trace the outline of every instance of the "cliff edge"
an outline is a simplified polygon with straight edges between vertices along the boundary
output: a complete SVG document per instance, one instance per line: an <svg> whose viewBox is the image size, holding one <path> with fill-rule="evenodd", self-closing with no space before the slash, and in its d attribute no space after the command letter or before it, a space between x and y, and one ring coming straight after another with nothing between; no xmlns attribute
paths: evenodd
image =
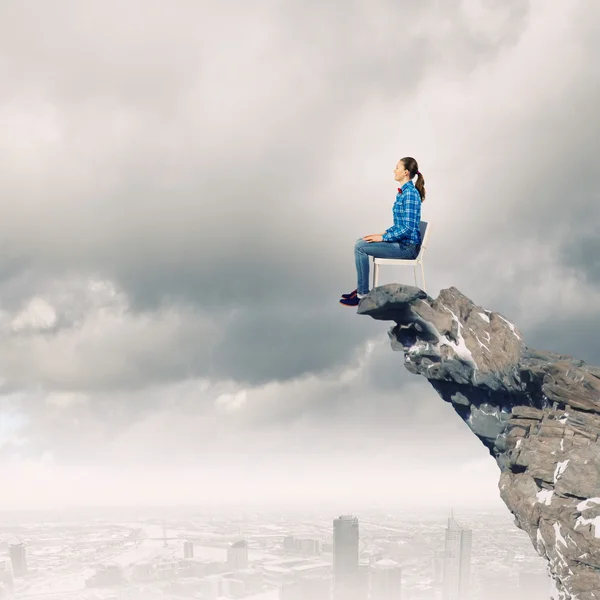
<svg viewBox="0 0 600 600"><path fill-rule="evenodd" d="M404 365L412 373L425 376L443 399L450 403L495 459L500 469L499 489L501 497L515 518L516 525L528 533L537 552L546 559L554 587L553 600L600 600L600 397L600 369L568 356L528 348L516 326L500 314L478 306L454 287L442 290L435 300L417 287L392 284L374 288L360 303L357 313L396 323L389 332L393 350L404 352Z"/></svg>

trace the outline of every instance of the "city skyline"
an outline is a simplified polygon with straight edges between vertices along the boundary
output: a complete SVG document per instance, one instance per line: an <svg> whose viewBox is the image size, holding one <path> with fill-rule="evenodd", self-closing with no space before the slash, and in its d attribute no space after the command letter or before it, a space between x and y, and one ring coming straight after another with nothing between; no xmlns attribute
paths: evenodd
<svg viewBox="0 0 600 600"><path fill-rule="evenodd" d="M32 600L43 593L48 600L63 600L62 593L78 594L78 600L109 598L116 592L119 598L132 598L144 588L141 600L149 600L154 592L197 591L204 599L229 598L248 598L252 600L333 600L335 587L335 531L341 532L343 574L359 577L352 591L358 600L443 600L443 587L430 556L445 550L449 521L422 512L420 516L373 512L334 517L325 513L254 513L220 516L176 510L171 514L149 510L147 514L97 512L94 519L56 512L51 519L32 521L23 526L0 521L0 530L8 527L26 542L32 567L27 574L14 577L15 600ZM478 533L473 538L472 600L499 600L508 592L514 600L537 600L533 594L543 593L549 582L543 561L531 548L526 535L512 524L509 518L480 513L460 513L460 524ZM244 564L231 563L232 549L242 549ZM4 533L0 538L0 555L9 548ZM319 542L312 546L290 543L291 540Z"/></svg>

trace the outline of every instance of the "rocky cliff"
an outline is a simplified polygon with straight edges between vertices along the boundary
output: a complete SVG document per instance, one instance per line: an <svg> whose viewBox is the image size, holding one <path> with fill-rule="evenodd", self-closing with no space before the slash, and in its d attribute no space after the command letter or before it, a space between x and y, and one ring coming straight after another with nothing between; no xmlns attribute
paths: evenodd
<svg viewBox="0 0 600 600"><path fill-rule="evenodd" d="M537 552L547 559L554 589L553 600L600 600L600 386L600 370L572 357L528 348L520 331L502 315L476 305L454 288L444 289L435 300L417 287L393 284L376 288L360 302L357 313L396 323L389 333L393 349L404 352L404 365L412 373L425 376L443 399L450 403L495 459L500 469L499 489L502 498L515 518L516 525L528 533Z"/></svg>

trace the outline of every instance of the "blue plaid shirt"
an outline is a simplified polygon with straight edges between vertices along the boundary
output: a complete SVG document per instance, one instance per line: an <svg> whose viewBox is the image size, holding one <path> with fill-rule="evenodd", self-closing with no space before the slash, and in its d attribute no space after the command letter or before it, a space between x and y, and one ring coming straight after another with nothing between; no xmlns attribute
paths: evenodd
<svg viewBox="0 0 600 600"><path fill-rule="evenodd" d="M412 181L407 181L398 191L393 208L394 225L387 229L383 235L383 241L388 242L401 242L405 244L421 244L421 239L419 226L421 218L421 198L419 193Z"/></svg>

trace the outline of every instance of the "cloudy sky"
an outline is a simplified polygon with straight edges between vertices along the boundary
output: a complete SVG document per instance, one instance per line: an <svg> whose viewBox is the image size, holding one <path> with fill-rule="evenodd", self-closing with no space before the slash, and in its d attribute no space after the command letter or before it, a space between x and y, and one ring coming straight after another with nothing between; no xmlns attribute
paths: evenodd
<svg viewBox="0 0 600 600"><path fill-rule="evenodd" d="M433 224L425 267L430 296L452 284L475 301L516 321L530 346L565 352L600 365L597 324L600 317L600 194L595 175L600 129L597 108L600 86L598 22L600 6L587 0L459 0L319 2L311 0L131 1L55 1L50 5L8 0L0 5L0 336L0 481L0 508L102 504L189 502L330 503L347 513L360 504L499 507L496 464L462 422L425 381L408 373L387 342L387 326L338 305L339 295L356 287L352 248L357 237L388 228L396 189L392 171L400 156L415 156L425 177L428 194L422 216ZM413 282L411 269L386 268L381 282Z"/></svg>

